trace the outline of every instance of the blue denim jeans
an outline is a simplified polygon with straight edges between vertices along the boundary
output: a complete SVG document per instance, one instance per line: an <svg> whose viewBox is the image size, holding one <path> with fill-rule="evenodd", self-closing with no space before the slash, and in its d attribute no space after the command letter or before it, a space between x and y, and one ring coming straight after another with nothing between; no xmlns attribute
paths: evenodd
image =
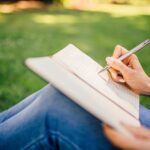
<svg viewBox="0 0 150 150"><path fill-rule="evenodd" d="M73 102L66 96L51 85L47 85L47 86L20 102L20 103L5 111L0 113L0 150L58 150L56 149L65 150L113 150L118 149L110 143L105 136L101 127L102 123L97 119L89 113ZM150 127L150 111L142 106L140 108L140 120L143 125Z"/></svg>

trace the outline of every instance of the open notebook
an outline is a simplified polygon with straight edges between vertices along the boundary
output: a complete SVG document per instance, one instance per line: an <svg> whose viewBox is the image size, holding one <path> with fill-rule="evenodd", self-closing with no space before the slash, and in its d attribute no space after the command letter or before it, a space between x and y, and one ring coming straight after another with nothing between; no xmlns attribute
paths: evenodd
<svg viewBox="0 0 150 150"><path fill-rule="evenodd" d="M125 122L132 125L139 126L139 96L133 92L123 85L113 82L106 71L105 71L99 75L98 71L103 67L97 63L92 59L81 51L78 48L71 44L67 46L53 55L53 56L40 57L36 58L28 58L26 61L26 65L32 70L42 77L42 78L51 83L57 88L69 97L75 102L101 120L107 123L121 132L127 135L127 131L120 125L120 122Z"/></svg>

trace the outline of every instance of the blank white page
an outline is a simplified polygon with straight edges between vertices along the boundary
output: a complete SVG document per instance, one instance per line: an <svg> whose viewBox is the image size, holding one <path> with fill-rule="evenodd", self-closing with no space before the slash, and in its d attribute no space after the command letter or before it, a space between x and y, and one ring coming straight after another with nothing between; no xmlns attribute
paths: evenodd
<svg viewBox="0 0 150 150"><path fill-rule="evenodd" d="M62 65L67 69L71 71L78 76L83 80L89 84L100 93L104 94L105 95L111 99L113 103L114 103L129 113L133 116L138 119L139 117L139 96L130 90L126 87L117 83L116 83L110 79L106 72L102 73L103 74L98 75L98 71L103 67L97 63L92 59L81 51L78 48L71 44L70 44L62 50L53 55L53 60L54 60Z"/></svg>

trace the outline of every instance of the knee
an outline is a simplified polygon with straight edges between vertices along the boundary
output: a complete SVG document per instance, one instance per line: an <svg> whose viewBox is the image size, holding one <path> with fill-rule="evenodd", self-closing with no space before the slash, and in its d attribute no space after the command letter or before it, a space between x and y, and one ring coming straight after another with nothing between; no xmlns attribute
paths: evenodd
<svg viewBox="0 0 150 150"><path fill-rule="evenodd" d="M37 102L39 106L43 107L44 106L49 108L53 106L52 105L56 102L53 101L58 100L59 100L61 96L61 92L55 88L55 87L50 84L46 85L43 89L42 88L40 94L37 99L36 102Z"/></svg>
<svg viewBox="0 0 150 150"><path fill-rule="evenodd" d="M56 120L58 125L58 121L61 124L67 123L74 126L78 126L82 124L84 127L84 123L87 127L87 124L91 124L91 122L101 122L99 121L89 113L78 105L78 104L75 103L68 97L51 85L46 85L48 86L44 87L41 93L41 95L38 103L40 108L46 112L48 119L49 120L55 122Z"/></svg>
<svg viewBox="0 0 150 150"><path fill-rule="evenodd" d="M45 89L46 96L45 97L43 100L47 108L47 116L48 125L50 125L52 127L54 124L54 128L59 128L59 129L63 128L63 131L66 127L66 131L69 128L73 127L74 129L78 129L78 132L80 127L81 130L80 131L82 131L85 129L89 129L88 126L90 127L92 126L91 123L92 123L94 127L95 125L99 127L101 123L101 122L92 115L75 103L68 97L54 87L52 86L47 86Z"/></svg>

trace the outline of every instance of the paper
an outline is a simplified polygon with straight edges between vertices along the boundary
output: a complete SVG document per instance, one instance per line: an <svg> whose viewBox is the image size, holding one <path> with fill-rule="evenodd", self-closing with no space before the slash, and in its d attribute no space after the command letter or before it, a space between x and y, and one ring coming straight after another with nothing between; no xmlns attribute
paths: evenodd
<svg viewBox="0 0 150 150"><path fill-rule="evenodd" d="M89 84L100 93L105 95L106 96L113 102L124 110L126 111L138 119L139 117L139 96L134 93L125 87L114 82L109 78L106 72L102 73L99 77L98 72L103 67L101 66L88 56L82 52L77 48L71 44L70 44L62 50L57 53L54 55L53 55L52 59L64 66L64 67L72 72L78 76Z"/></svg>

